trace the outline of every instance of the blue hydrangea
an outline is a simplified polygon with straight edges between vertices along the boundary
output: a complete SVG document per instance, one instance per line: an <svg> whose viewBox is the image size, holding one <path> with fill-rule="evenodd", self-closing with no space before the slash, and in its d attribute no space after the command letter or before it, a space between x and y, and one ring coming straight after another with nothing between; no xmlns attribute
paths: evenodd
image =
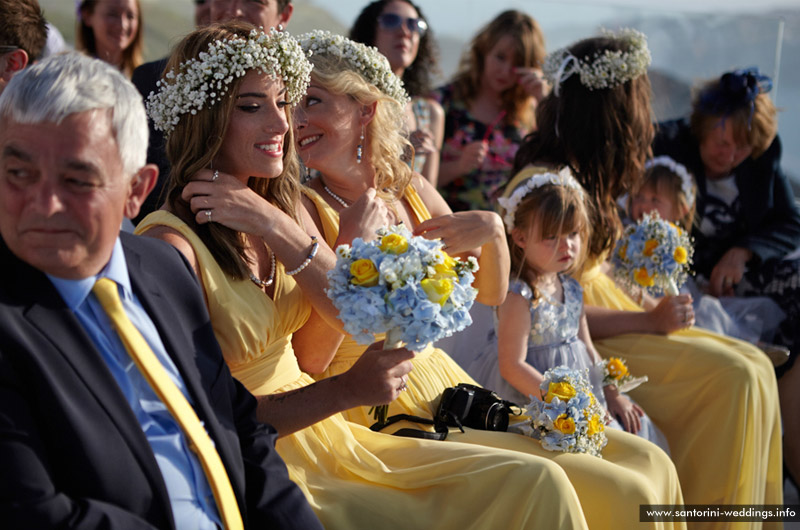
<svg viewBox="0 0 800 530"><path fill-rule="evenodd" d="M378 230L379 239L368 241L358 238L349 245L342 245L336 249L337 259L336 265L328 274L328 294L337 309L345 330L359 343L368 344L375 341L375 335L397 329L401 330L401 339L410 350L421 351L429 344L463 329L472 323L469 312L478 290L472 287L474 273L478 267L475 258L465 261L457 260L453 269L456 274L452 279L452 289L444 304L429 300L421 281L437 276L436 266L444 263L447 258L440 241L431 241L419 236L414 236L403 224ZM370 260L378 274L377 285L368 287L352 284L351 264L362 259ZM381 238L390 234L402 236L408 244L407 251L397 254L380 250Z"/></svg>

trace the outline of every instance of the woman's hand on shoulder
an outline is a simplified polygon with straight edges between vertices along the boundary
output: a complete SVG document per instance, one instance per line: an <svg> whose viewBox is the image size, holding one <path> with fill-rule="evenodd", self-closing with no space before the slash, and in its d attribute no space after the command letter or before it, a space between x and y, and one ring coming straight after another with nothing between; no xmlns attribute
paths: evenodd
<svg viewBox="0 0 800 530"><path fill-rule="evenodd" d="M505 234L502 221L495 212L481 210L451 213L432 218L421 223L414 229L414 234L423 236L428 239L441 239L449 254L459 254L472 251L480 248L488 242L497 242L505 244Z"/></svg>
<svg viewBox="0 0 800 530"><path fill-rule="evenodd" d="M202 169L195 174L192 181L185 186L182 192L182 198L188 202L197 222L201 224L212 222L218 223L239 232L255 234L260 234L271 213L279 210L235 177L222 172L206 169Z"/></svg>
<svg viewBox="0 0 800 530"><path fill-rule="evenodd" d="M675 296L665 296L659 301L655 307L647 312L650 317L653 330L656 333L667 334L682 329L690 327L694 324L695 318L694 311L692 305L692 297L688 293Z"/></svg>

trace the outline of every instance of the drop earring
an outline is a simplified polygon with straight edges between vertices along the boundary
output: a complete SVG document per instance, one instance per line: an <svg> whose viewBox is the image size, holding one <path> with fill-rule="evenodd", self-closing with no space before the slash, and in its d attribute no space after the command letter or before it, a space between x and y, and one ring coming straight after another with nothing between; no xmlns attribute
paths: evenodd
<svg viewBox="0 0 800 530"><path fill-rule="evenodd" d="M361 164L362 161L363 143L365 136L365 129L363 124L360 137L360 141L357 147L357 164Z"/></svg>

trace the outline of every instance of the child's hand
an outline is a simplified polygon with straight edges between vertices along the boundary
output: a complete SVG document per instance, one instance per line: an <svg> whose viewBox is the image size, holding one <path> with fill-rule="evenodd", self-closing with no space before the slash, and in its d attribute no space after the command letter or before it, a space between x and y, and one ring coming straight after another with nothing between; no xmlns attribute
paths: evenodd
<svg viewBox="0 0 800 530"><path fill-rule="evenodd" d="M620 422L625 430L633 434L638 433L641 428L641 423L640 419L644 414L643 409L633 402L626 396L619 393L617 387L613 385L604 386L604 392L610 413Z"/></svg>

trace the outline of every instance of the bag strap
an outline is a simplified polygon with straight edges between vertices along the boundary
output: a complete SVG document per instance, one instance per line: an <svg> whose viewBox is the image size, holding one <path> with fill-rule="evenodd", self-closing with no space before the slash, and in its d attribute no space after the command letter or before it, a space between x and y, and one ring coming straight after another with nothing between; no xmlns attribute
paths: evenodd
<svg viewBox="0 0 800 530"><path fill-rule="evenodd" d="M435 432L431 432L418 429L404 428L393 433L393 435L407 437L437 440L445 440L449 431L447 425L435 420L406 414L398 414L390 417L384 422L377 422L370 426L371 431L379 432L390 425L404 420L434 426Z"/></svg>

